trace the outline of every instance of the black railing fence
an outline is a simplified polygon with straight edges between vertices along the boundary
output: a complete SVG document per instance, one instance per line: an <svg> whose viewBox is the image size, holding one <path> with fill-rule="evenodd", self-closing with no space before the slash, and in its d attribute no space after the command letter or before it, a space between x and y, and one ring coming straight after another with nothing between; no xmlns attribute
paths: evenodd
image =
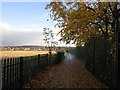
<svg viewBox="0 0 120 90"><path fill-rule="evenodd" d="M108 40L101 36L102 37L100 37L96 39L94 39L87 43L82 47L78 47L74 50L74 54L79 58L85 61L85 66L92 74L98 78L107 86L111 88L116 88L117 86L117 67L118 69L117 65L116 52L116 42L114 37L112 40Z"/></svg>
<svg viewBox="0 0 120 90"><path fill-rule="evenodd" d="M115 50L115 46L113 41L109 41L103 38L99 38L99 39L91 41L91 42L86 44L85 49L85 60L86 68L91 72L98 78L106 85L111 88L116 88L117 82L117 63Z"/></svg>
<svg viewBox="0 0 120 90"><path fill-rule="evenodd" d="M39 55L41 54L34 56L22 57L16 58L12 58L4 59L0 60L2 61L2 89L9 88L23 88L23 87L28 81L32 79L33 76L37 74L41 71L43 70L48 66L52 65L56 63L58 58L56 57L60 54L58 52L57 54L51 55L51 56L47 54L43 55Z"/></svg>

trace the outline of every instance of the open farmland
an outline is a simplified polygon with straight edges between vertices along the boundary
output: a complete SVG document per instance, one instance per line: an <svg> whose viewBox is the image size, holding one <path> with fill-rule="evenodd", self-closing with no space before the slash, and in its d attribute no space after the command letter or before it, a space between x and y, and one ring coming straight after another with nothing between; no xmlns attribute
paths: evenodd
<svg viewBox="0 0 120 90"><path fill-rule="evenodd" d="M48 51L1 51L2 53L2 57L3 59L6 58L18 57L23 56L32 56L40 54L48 54ZM57 53L54 51L52 51L52 53Z"/></svg>

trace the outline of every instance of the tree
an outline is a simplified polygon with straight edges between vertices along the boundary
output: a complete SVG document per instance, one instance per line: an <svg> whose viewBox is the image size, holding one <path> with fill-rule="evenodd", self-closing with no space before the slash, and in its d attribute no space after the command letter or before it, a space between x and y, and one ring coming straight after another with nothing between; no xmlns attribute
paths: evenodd
<svg viewBox="0 0 120 90"><path fill-rule="evenodd" d="M107 39L111 39L112 37L118 30L116 27L119 26L117 22L117 21L120 16L120 9L115 8L118 7L120 4L120 3L116 2L81 2L83 3L77 2L52 2L46 6L46 9L50 9L50 17L51 17L53 21L58 21L58 23L56 25L62 30L58 33L60 33L62 38L59 40L61 40L67 43L70 43L71 41L77 45L81 45L84 43L89 41L95 37L100 37L98 36L102 35Z"/></svg>
<svg viewBox="0 0 120 90"><path fill-rule="evenodd" d="M72 41L77 45L82 45L82 43L91 42L89 41L93 40L98 37L103 36L106 41L108 41L113 40L113 46L112 50L111 51L115 51L116 53L116 60L118 64L118 69L119 69L120 63L119 59L120 43L119 45L120 37L120 2L81 2L83 3L77 2L52 2L46 6L46 9L50 9L50 17L51 17L53 21L58 21L57 26L62 29L61 30L59 33L61 34L61 40L67 42L65 43L69 43ZM105 44L103 47L105 46L105 52L107 55L107 50L108 50L107 46L107 42L105 42ZM119 90L120 79L118 78L118 88ZM120 72L118 72L118 77L119 77L120 76ZM115 41L112 39L116 39L116 41ZM115 50L113 50L114 49L115 47Z"/></svg>
<svg viewBox="0 0 120 90"><path fill-rule="evenodd" d="M51 52L54 47L55 49L55 45L57 45L57 42L52 40L55 38L54 37L52 30L51 30L48 28L44 28L43 32L44 31L43 33L44 37L43 41L44 40L47 45L46 45L50 55L51 55L52 52Z"/></svg>

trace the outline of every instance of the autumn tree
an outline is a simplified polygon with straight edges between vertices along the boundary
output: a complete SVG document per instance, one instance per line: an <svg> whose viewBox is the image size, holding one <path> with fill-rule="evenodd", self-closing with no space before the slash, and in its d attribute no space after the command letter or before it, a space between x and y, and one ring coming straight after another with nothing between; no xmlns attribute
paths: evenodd
<svg viewBox="0 0 120 90"><path fill-rule="evenodd" d="M51 17L53 21L58 21L58 23L56 25L62 30L58 33L60 33L62 38L59 40L61 40L67 43L67 44L71 42L77 44L75 45L80 45L84 43L89 41L89 40L98 36L103 35L105 38L110 39L112 38L112 35L116 33L119 29L118 30L119 22L118 20L120 16L120 9L118 8L116 8L120 6L120 3L116 2L80 2L52 2L46 6L46 9L50 9L50 17Z"/></svg>
<svg viewBox="0 0 120 90"><path fill-rule="evenodd" d="M77 45L81 45L84 43L89 42L99 37L103 37L105 41L102 47L104 47L105 50L101 52L107 57L103 57L105 58L104 61L106 62L108 58L107 54L112 51L112 56L115 56L115 60L118 64L117 66L120 66L119 56L120 52L120 43L119 45L120 37L120 2L97 2L97 0L96 1L96 2L57 2L52 2L46 6L46 9L50 9L50 16L53 21L57 21L59 22L55 25L61 28L61 31L59 32L62 38L60 40L65 41L63 42L69 43L71 42ZM107 41L111 41L113 40L115 42L112 42L113 47L112 47L111 51L108 51L107 44L108 44ZM118 77L118 82L117 80L118 86L120 83L120 81ZM120 76L120 72L118 72L118 76ZM87 50L92 51L88 49L87 49ZM88 51L86 52L90 53ZM116 67L118 68L120 67ZM117 37L114 37L115 36ZM95 46L95 43L94 44ZM110 47L111 49L111 46ZM94 54L95 56L95 53ZM119 86L118 87L120 88Z"/></svg>
<svg viewBox="0 0 120 90"><path fill-rule="evenodd" d="M51 55L52 52L51 52L54 47L55 49L55 45L57 45L57 43L58 42L54 41L54 36L53 31L48 28L44 28L43 32L44 31L43 33L44 37L43 41L44 40L47 45L46 45L50 55Z"/></svg>

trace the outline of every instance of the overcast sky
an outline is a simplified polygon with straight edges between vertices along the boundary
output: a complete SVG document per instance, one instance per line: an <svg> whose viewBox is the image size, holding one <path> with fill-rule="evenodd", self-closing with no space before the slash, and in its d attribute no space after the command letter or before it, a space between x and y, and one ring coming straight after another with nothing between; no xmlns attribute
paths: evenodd
<svg viewBox="0 0 120 90"><path fill-rule="evenodd" d="M43 35L43 28L48 28L53 29L53 31L55 35L55 41L59 40L60 38L60 36L56 36L56 34L61 30L53 26L57 23L56 22L48 21L46 20L50 18L48 14L49 14L49 10L46 10L45 7L49 2L3 2L1 3L0 1L0 7L2 11L2 18L0 20L0 35L2 31L2 45L6 46L11 45L15 45L13 46L20 45L46 45L43 40L44 36ZM61 43L59 43L59 46L66 46L65 44ZM69 46L75 46L73 45L66 45Z"/></svg>

